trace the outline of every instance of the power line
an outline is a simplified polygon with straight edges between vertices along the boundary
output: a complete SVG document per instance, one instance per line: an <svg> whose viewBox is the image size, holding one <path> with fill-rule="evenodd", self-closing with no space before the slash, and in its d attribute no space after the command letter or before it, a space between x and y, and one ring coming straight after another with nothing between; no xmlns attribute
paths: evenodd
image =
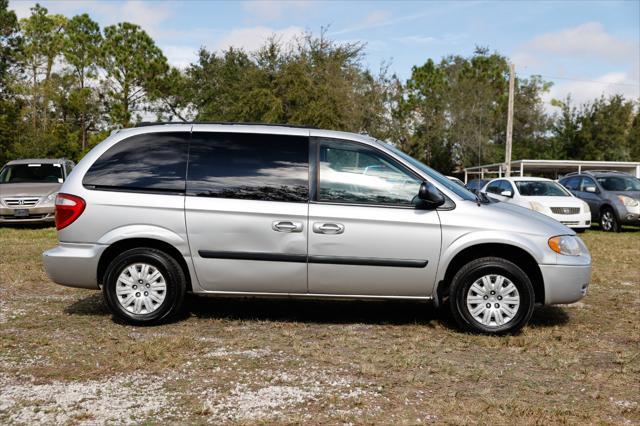
<svg viewBox="0 0 640 426"><path fill-rule="evenodd" d="M528 75L523 75L526 77L540 76L548 79L573 81L580 82L593 83L605 85L627 86L632 87L640 87L640 84L630 83L623 83L605 82L601 81L584 79L580 79L568 77L563 77L553 76L538 74L530 74Z"/></svg>

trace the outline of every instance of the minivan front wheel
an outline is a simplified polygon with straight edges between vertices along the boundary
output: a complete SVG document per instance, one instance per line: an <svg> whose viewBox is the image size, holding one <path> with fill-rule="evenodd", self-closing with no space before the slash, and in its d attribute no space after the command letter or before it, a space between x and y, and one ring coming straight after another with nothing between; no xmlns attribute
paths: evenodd
<svg viewBox="0 0 640 426"><path fill-rule="evenodd" d="M535 300L533 287L529 278L517 265L503 258L490 257L473 260L461 268L452 280L450 295L450 304L454 318L462 328L474 332L489 334L502 334L519 330L527 323L532 314Z"/></svg>
<svg viewBox="0 0 640 426"><path fill-rule="evenodd" d="M178 312L183 302L186 286L186 280L183 270L175 259L162 251L151 248L136 248L124 252L115 258L107 268L103 282L103 294L110 309L115 316L129 323L140 325L159 323L165 321Z"/></svg>

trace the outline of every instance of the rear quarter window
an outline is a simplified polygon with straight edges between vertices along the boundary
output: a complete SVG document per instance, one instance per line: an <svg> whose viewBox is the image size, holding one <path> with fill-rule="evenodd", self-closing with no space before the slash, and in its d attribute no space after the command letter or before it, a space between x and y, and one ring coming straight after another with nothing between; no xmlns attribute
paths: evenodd
<svg viewBox="0 0 640 426"><path fill-rule="evenodd" d="M119 142L110 148L92 165L83 178L83 184L91 189L118 190L127 190L141 192L184 193L185 187L189 135L188 131L167 133L150 133L132 136Z"/></svg>

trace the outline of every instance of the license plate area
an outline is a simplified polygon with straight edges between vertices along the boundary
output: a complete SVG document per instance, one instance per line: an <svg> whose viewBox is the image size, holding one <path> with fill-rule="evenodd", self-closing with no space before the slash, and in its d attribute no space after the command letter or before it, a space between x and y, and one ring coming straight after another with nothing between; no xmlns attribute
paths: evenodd
<svg viewBox="0 0 640 426"><path fill-rule="evenodd" d="M14 212L14 216L17 218L22 218L29 217L29 210L27 209L15 209Z"/></svg>

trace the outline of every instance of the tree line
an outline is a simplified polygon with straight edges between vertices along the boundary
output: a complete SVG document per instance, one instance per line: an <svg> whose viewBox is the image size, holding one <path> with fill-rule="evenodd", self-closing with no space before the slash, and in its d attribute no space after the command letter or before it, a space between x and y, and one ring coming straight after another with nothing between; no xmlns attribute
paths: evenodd
<svg viewBox="0 0 640 426"><path fill-rule="evenodd" d="M220 52L201 48L196 61L183 70L171 66L156 43L139 25L124 22L102 28L87 14L68 17L49 13L47 9L37 4L26 19L18 20L6 0L0 0L0 161L23 157L65 157L77 160L115 128L132 126L141 120L257 122L291 124L364 133L392 142L419 160L448 174L464 166L504 161L508 91L508 57L479 46L471 56L450 55L437 62L431 59L412 68L410 78L403 82L383 65L376 73L364 67L365 43L338 43L328 38L324 30L317 36L307 32L288 44L274 37L254 52L233 48ZM513 158L604 160L640 160L640 123L638 102L617 95L577 105L570 98L553 101L559 112L550 115L542 100L552 85L538 76L516 79Z"/></svg>

